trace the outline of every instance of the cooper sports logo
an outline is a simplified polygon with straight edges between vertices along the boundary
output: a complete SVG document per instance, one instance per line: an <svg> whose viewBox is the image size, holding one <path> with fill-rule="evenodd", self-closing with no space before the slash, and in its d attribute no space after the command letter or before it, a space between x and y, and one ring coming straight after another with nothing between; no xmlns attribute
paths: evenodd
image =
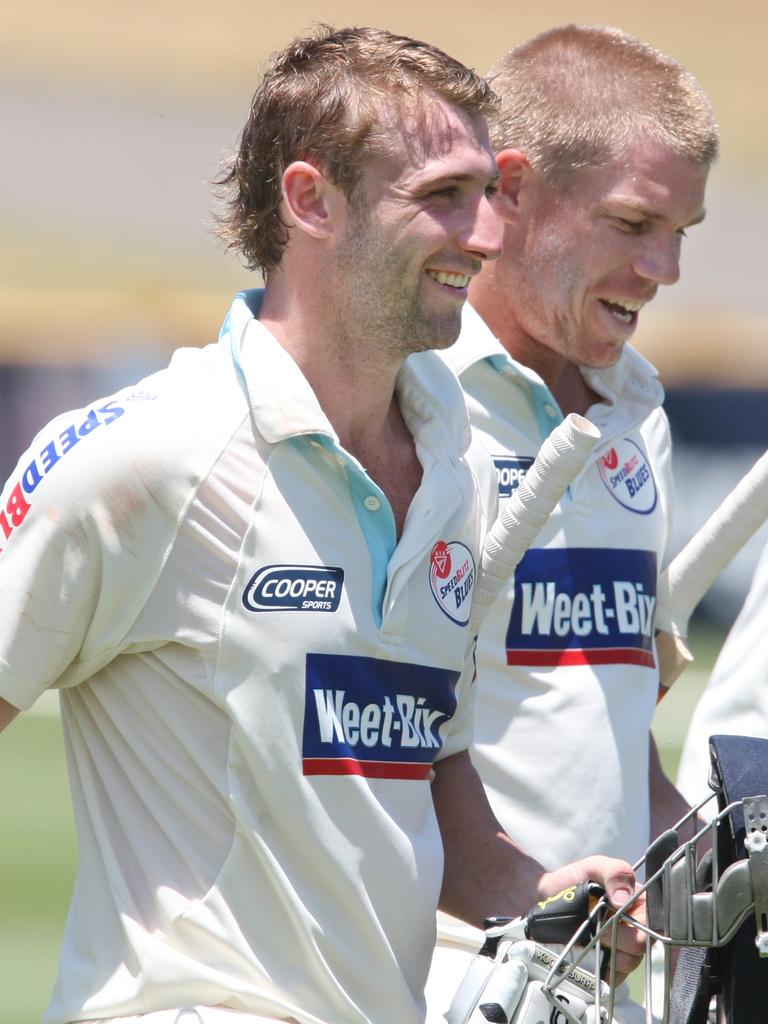
<svg viewBox="0 0 768 1024"><path fill-rule="evenodd" d="M297 565L267 565L258 570L247 585L242 598L245 608L253 612L270 611L311 611L334 612L338 609L343 587L344 571L341 567Z"/></svg>
<svg viewBox="0 0 768 1024"><path fill-rule="evenodd" d="M497 456L492 456L498 479L498 493L500 498L508 498L516 491L528 470L534 461L534 457L525 457Z"/></svg>
<svg viewBox="0 0 768 1024"><path fill-rule="evenodd" d="M476 574L474 558L469 548L461 542L450 542L438 541L433 548L430 557L429 580L431 590L437 603L446 616L453 622L462 626L469 622L472 592Z"/></svg>
<svg viewBox="0 0 768 1024"><path fill-rule="evenodd" d="M429 666L387 661L363 656L308 653L306 659L306 685L302 751L304 775L352 775L382 779L426 780L443 743L441 729L454 715L457 705L455 688L460 672Z"/></svg>

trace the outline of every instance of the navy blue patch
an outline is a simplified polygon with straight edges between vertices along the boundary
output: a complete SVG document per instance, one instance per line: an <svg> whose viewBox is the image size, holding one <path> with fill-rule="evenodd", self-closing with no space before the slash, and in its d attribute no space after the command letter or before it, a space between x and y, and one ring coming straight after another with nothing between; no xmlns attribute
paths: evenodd
<svg viewBox="0 0 768 1024"><path fill-rule="evenodd" d="M338 609L343 587L344 571L341 567L296 565L269 565L259 569L249 581L242 598L244 606L251 611L314 611L333 612Z"/></svg>
<svg viewBox="0 0 768 1024"><path fill-rule="evenodd" d="M458 671L349 655L310 654L306 657L306 690L303 735L303 770L305 775L357 775L371 778L428 779L433 761L443 746L439 728L451 719L456 709L455 687L460 675Z"/></svg>
<svg viewBox="0 0 768 1024"><path fill-rule="evenodd" d="M522 457L500 456L493 455L493 461L497 472L499 497L505 498L510 497L517 488L528 470L534 461L534 457Z"/></svg>
<svg viewBox="0 0 768 1024"><path fill-rule="evenodd" d="M528 551L515 572L513 605L507 635L507 664L514 665L636 664L654 668L653 641L657 572L656 555L653 551L589 548L533 549Z"/></svg>

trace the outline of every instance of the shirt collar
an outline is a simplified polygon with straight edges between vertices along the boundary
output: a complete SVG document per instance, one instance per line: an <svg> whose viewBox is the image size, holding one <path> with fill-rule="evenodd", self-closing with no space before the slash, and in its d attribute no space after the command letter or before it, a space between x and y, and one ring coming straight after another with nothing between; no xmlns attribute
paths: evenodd
<svg viewBox="0 0 768 1024"><path fill-rule="evenodd" d="M270 444L301 435L325 435L338 445L338 436L321 407L309 383L293 358L258 318L264 294L263 289L248 289L237 294L220 332L219 343L227 349L237 372L248 393L252 409L261 434ZM469 448L471 433L463 395L457 380L434 352L422 352L408 357L399 373L396 386L403 416L416 440L432 450L446 449L460 456Z"/></svg>
<svg viewBox="0 0 768 1024"><path fill-rule="evenodd" d="M613 366L602 369L579 367L586 382L595 392L608 401L628 400L653 409L663 403L664 393L655 367L629 345L624 345L620 359ZM477 363L487 359L498 370L518 376L539 387L545 386L543 380L534 370L514 360L475 310L466 302L463 313L461 333L456 343L444 352L444 359L458 376Z"/></svg>

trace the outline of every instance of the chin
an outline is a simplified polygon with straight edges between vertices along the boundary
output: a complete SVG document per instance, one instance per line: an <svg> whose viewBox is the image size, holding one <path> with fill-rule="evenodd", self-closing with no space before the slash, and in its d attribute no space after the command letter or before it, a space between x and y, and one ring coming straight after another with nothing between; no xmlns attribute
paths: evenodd
<svg viewBox="0 0 768 1024"><path fill-rule="evenodd" d="M461 320L460 316L450 321L439 325L430 325L431 329L426 329L413 335L410 348L412 352L435 350L443 350L453 345L458 338L461 328Z"/></svg>
<svg viewBox="0 0 768 1024"><path fill-rule="evenodd" d="M431 347L436 350L443 350L452 346L457 340L459 336L459 330L442 335Z"/></svg>
<svg viewBox="0 0 768 1024"><path fill-rule="evenodd" d="M594 346L587 355L583 362L584 365L594 369L604 369L614 366L619 360L623 352L626 342L623 338L621 341L612 342Z"/></svg>

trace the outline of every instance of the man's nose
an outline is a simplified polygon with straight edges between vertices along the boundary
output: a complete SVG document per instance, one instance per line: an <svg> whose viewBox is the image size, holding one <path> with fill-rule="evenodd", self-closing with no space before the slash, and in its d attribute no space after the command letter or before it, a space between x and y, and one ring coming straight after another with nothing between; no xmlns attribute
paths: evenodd
<svg viewBox="0 0 768 1024"><path fill-rule="evenodd" d="M474 254L485 261L494 260L500 256L502 251L503 223L494 211L492 201L485 195L479 202L476 208L474 217L464 240L464 247L466 251Z"/></svg>
<svg viewBox="0 0 768 1024"><path fill-rule="evenodd" d="M663 237L647 237L641 252L634 262L634 269L640 276L659 284L671 285L678 281L680 274L680 248L681 240L678 235Z"/></svg>

